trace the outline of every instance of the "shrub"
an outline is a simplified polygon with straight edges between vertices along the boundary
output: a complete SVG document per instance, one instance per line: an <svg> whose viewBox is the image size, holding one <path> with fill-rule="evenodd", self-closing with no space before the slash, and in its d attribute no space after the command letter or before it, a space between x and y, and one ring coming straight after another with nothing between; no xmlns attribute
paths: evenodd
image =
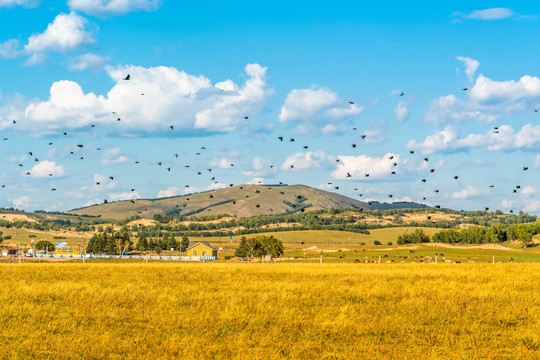
<svg viewBox="0 0 540 360"><path fill-rule="evenodd" d="M374 243L374 245L381 245L381 242L377 240L375 240Z"/></svg>
<svg viewBox="0 0 540 360"><path fill-rule="evenodd" d="M41 240L36 243L35 248L38 250L42 250L55 251L55 245L52 243L48 241Z"/></svg>
<svg viewBox="0 0 540 360"><path fill-rule="evenodd" d="M394 244L392 242L388 242L387 245L391 246Z"/></svg>

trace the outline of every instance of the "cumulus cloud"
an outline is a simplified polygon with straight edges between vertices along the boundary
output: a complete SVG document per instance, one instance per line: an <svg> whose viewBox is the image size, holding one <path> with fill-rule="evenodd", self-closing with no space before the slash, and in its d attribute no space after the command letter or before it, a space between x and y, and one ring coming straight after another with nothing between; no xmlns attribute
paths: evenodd
<svg viewBox="0 0 540 360"><path fill-rule="evenodd" d="M301 171L317 169L326 169L332 166L336 159L326 154L322 151L313 152L309 151L305 153L298 152L287 157L281 166L281 170L296 171Z"/></svg>
<svg viewBox="0 0 540 360"><path fill-rule="evenodd" d="M12 117L18 120L18 130L32 130L33 134L39 135L57 132L61 129L78 129L93 124L100 124L102 128L118 134L132 136L147 133L165 132L170 136L185 136L195 132L200 133L215 132L222 133L253 125L251 117L255 116L263 109L266 99L272 91L266 87L265 79L266 69L258 64L249 64L245 67L247 79L241 87L229 80L213 84L207 77L191 75L171 67L156 67L146 68L133 65L107 68L107 72L115 84L106 96L84 92L80 85L73 81L63 80L52 83L49 100L44 101L32 100L23 108L14 109L13 106L0 108L0 129L9 126ZM130 73L130 81L122 80ZM122 121L115 121L118 117Z"/></svg>
<svg viewBox="0 0 540 360"><path fill-rule="evenodd" d="M0 0L0 7L6 7L21 6L29 8L38 6L41 2L41 0Z"/></svg>
<svg viewBox="0 0 540 360"><path fill-rule="evenodd" d="M482 148L489 151L511 150L522 149L536 149L540 148L540 125L536 125L526 124L517 133L510 125L504 125L500 126L497 133L492 130L490 130L484 134L470 134L463 138L459 138L455 129L449 126L442 130L426 137L424 141L420 143L415 140L411 140L406 147L413 149L419 149L425 154L448 150L466 150L470 148Z"/></svg>
<svg viewBox="0 0 540 360"><path fill-rule="evenodd" d="M305 132L313 131L319 128L321 124L339 120L363 113L365 109L356 104L352 104L340 98L338 94L325 87L319 88L314 87L310 89L294 89L290 91L280 111L279 118L279 122L295 122L299 124L298 130Z"/></svg>
<svg viewBox="0 0 540 360"><path fill-rule="evenodd" d="M186 194L189 194L201 192L205 191L214 190L225 188L229 185L223 183L217 182L218 183L213 183L205 187L201 187L191 186L185 187L183 191L185 195Z"/></svg>
<svg viewBox="0 0 540 360"><path fill-rule="evenodd" d="M453 95L441 96L433 101L425 115L425 121L435 123L454 123L473 120L485 122L492 122L501 118L508 117L518 111L524 111L532 108L537 104L540 99L540 79L536 77L527 75L522 77L517 81L512 80L508 81L496 81L488 78L480 74L476 79L474 86L467 91L467 100L462 100Z"/></svg>
<svg viewBox="0 0 540 360"><path fill-rule="evenodd" d="M474 76L476 72L480 65L480 62L474 59L468 57L464 57L458 56L456 59L463 62L465 66L465 72L468 78L469 82L473 83Z"/></svg>
<svg viewBox="0 0 540 360"><path fill-rule="evenodd" d="M533 166L536 168L540 167L540 154L537 154L534 159L533 162Z"/></svg>
<svg viewBox="0 0 540 360"><path fill-rule="evenodd" d="M107 166L113 166L127 163L131 159L127 156L121 154L121 149L119 148L111 148L113 149L109 149L104 152L101 160L101 164Z"/></svg>
<svg viewBox="0 0 540 360"><path fill-rule="evenodd" d="M160 190L157 195L157 198L170 197L175 196L179 194L179 189L175 187L170 187L164 190Z"/></svg>
<svg viewBox="0 0 540 360"><path fill-rule="evenodd" d="M489 20L498 20L507 18L511 17L515 14L512 9L508 8L487 8L489 9L475 10L469 13L458 12L454 12L453 16L462 18L466 19Z"/></svg>
<svg viewBox="0 0 540 360"><path fill-rule="evenodd" d="M384 133L382 131L378 130L365 130L362 135L366 135L364 142L367 144L377 144L381 143L385 141Z"/></svg>
<svg viewBox="0 0 540 360"><path fill-rule="evenodd" d="M15 207L15 208L22 209L26 208L30 205L31 199L27 196L23 196L13 199L10 200Z"/></svg>
<svg viewBox="0 0 540 360"><path fill-rule="evenodd" d="M103 70L106 64L106 62L110 60L110 57L105 56L101 56L94 54L88 53L73 57L68 59L68 69L71 71L82 71L89 70L95 72Z"/></svg>
<svg viewBox="0 0 540 360"><path fill-rule="evenodd" d="M521 195L525 197L529 197L533 195L537 192L537 189L532 186L529 185L525 187L521 190Z"/></svg>
<svg viewBox="0 0 540 360"><path fill-rule="evenodd" d="M43 61L49 52L59 52L63 53L78 48L83 45L91 44L95 43L94 34L86 30L87 20L79 15L73 12L69 14L61 14L57 15L53 22L49 24L47 28L44 32L32 35L28 38L27 43L21 48L18 40L12 39L7 41L0 45L0 54L5 58L13 58L23 56L29 56L26 62L29 65L34 65Z"/></svg>
<svg viewBox="0 0 540 360"><path fill-rule="evenodd" d="M405 100L400 100L394 110L398 122L400 122L407 119L409 115L408 104Z"/></svg>
<svg viewBox="0 0 540 360"><path fill-rule="evenodd" d="M53 161L44 160L46 161L42 161L35 165L33 167L29 172L31 177L43 178L52 176L56 177L60 177L65 175L65 169L63 165L58 165ZM23 172L24 175L27 172Z"/></svg>
<svg viewBox="0 0 540 360"><path fill-rule="evenodd" d="M265 176L276 171L275 167L271 167L272 163L270 159L265 158L261 157L256 157L252 160L251 169L243 171L243 175L251 177L256 177Z"/></svg>
<svg viewBox="0 0 540 360"><path fill-rule="evenodd" d="M160 6L161 0L69 0L68 5L70 9L93 15L100 16L120 15L135 11L155 11Z"/></svg>
<svg viewBox="0 0 540 360"><path fill-rule="evenodd" d="M128 191L130 192L114 193L109 194L109 198L111 201L126 200L137 199L140 197L137 191Z"/></svg>
<svg viewBox="0 0 540 360"><path fill-rule="evenodd" d="M247 184L252 184L256 185L260 184L264 184L264 178L258 177L256 177L252 179L247 182Z"/></svg>
<svg viewBox="0 0 540 360"><path fill-rule="evenodd" d="M464 200L468 199L472 197L484 196L488 194L490 190L486 189L483 189L477 188L471 185L467 185L465 188L455 192L450 195L451 198Z"/></svg>
<svg viewBox="0 0 540 360"><path fill-rule="evenodd" d="M364 155L356 156L346 156L342 155L338 157L340 161L337 166L337 169L332 174L333 179L347 179L349 174L351 179L364 179L369 180L386 178L392 176L391 172L395 170L393 163L400 163L400 157L398 154L388 153L380 157ZM364 176L369 173L369 177Z"/></svg>

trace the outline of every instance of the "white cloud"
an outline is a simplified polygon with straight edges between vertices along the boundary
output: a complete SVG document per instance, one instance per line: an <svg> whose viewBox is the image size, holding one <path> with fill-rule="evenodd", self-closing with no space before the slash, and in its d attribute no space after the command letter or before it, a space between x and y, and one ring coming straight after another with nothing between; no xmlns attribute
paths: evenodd
<svg viewBox="0 0 540 360"><path fill-rule="evenodd" d="M501 202L501 207L505 209L510 209L516 206L517 205L517 201L514 200L504 199Z"/></svg>
<svg viewBox="0 0 540 360"><path fill-rule="evenodd" d="M71 71L81 71L88 70L96 72L103 70L105 66L106 62L110 60L110 57L106 56L101 56L94 54L89 53L73 57L68 59L68 69Z"/></svg>
<svg viewBox="0 0 540 360"><path fill-rule="evenodd" d="M380 157L371 157L367 155L353 156L348 156L340 155L339 157L340 161L337 166L337 169L332 174L333 179L346 179L348 178L347 174L350 174L352 179L357 180L369 180L386 178L392 176L390 172L395 171L394 162L400 163L400 157L398 154L388 153ZM364 176L369 173L369 177Z"/></svg>
<svg viewBox="0 0 540 360"><path fill-rule="evenodd" d="M474 120L485 122L491 122L505 117L509 117L517 111L523 111L532 109L540 99L540 79L532 76L526 75L522 77L517 81L512 80L508 81L496 81L488 78L480 74L476 79L474 86L467 91L467 100L462 100L453 95L442 96L434 100L425 115L426 122L441 123L451 123Z"/></svg>
<svg viewBox="0 0 540 360"><path fill-rule="evenodd" d="M324 190L329 190L333 189L333 184L331 183L326 183L322 184L319 184L318 188Z"/></svg>
<svg viewBox="0 0 540 360"><path fill-rule="evenodd" d="M413 149L419 149L425 154L447 150L466 150L470 148L482 148L491 151L526 149L536 149L540 148L540 125L536 125L526 124L516 133L512 127L508 125L499 126L498 132L490 130L484 134L470 134L464 138L459 138L455 129L449 126L442 131L433 134L426 137L424 141L420 143L415 140L411 140L406 147Z"/></svg>
<svg viewBox="0 0 540 360"><path fill-rule="evenodd" d="M322 151L313 152L309 151L305 153L299 152L288 156L281 166L281 170L296 171L302 171L316 169L324 169L328 168L335 162L336 158L327 155ZM291 165L293 166L291 169Z"/></svg>
<svg viewBox="0 0 540 360"><path fill-rule="evenodd" d="M537 189L529 185L527 186L525 186L521 191L521 195L525 197L529 197L537 192Z"/></svg>
<svg viewBox="0 0 540 360"><path fill-rule="evenodd" d="M86 191L90 190L94 192L99 192L105 190L111 190L115 188L117 184L117 182L113 180L112 181L109 177L99 174L94 174L93 179L93 185L90 187L85 187L81 188L82 191Z"/></svg>
<svg viewBox="0 0 540 360"><path fill-rule="evenodd" d="M279 122L297 122L300 124L298 130L301 132L307 132L314 131L321 127L321 123L331 121L335 121L363 113L365 109L356 104L352 104L340 98L338 94L327 88L314 88L308 89L294 89L290 91L280 111L279 118Z"/></svg>
<svg viewBox="0 0 540 360"><path fill-rule="evenodd" d="M252 179L245 184L256 184L254 185L260 184L264 184L264 178L256 177Z"/></svg>
<svg viewBox="0 0 540 360"><path fill-rule="evenodd" d="M21 197L10 200L16 208L21 209L27 208L29 205L31 201L31 199L27 196L21 196Z"/></svg>
<svg viewBox="0 0 540 360"><path fill-rule="evenodd" d="M157 195L157 198L170 197L175 196L179 194L179 189L175 187L170 187L164 190L160 190Z"/></svg>
<svg viewBox="0 0 540 360"><path fill-rule="evenodd" d="M240 153L236 152L231 152L227 154L224 154L224 156L220 158L215 158L210 162L210 166L213 167L217 167L221 169L234 169L234 166L238 166L239 159L241 155Z"/></svg>
<svg viewBox="0 0 540 360"><path fill-rule="evenodd" d="M511 17L516 14L509 8L487 8L489 9L475 10L469 13L457 12L453 13L453 16L455 16L467 19L490 20L498 20L507 18Z"/></svg>
<svg viewBox="0 0 540 360"><path fill-rule="evenodd" d="M465 188L455 192L450 195L452 198L457 199L465 200L470 198L473 197L484 196L488 194L490 190L486 189L482 189L476 188L471 185L467 185Z"/></svg>
<svg viewBox="0 0 540 360"><path fill-rule="evenodd" d="M162 0L69 0L68 5L70 9L93 15L101 16L116 15L120 15L135 11L156 11Z"/></svg>
<svg viewBox="0 0 540 360"><path fill-rule="evenodd" d="M533 166L536 168L540 167L540 154L537 154L533 161Z"/></svg>
<svg viewBox="0 0 540 360"><path fill-rule="evenodd" d="M140 197L137 191L128 191L130 192L117 193L113 193L109 194L109 199L112 201L123 200L127 200L136 199Z"/></svg>
<svg viewBox="0 0 540 360"><path fill-rule="evenodd" d="M472 83L476 72L480 65L480 62L474 59L468 57L464 57L458 56L456 59L463 62L465 66L465 71L469 81L470 82Z"/></svg>
<svg viewBox="0 0 540 360"><path fill-rule="evenodd" d="M225 188L229 185L223 183L217 182L218 183L213 183L205 187L197 187L191 186L185 187L183 191L185 195L186 194L189 194L218 189Z"/></svg>
<svg viewBox="0 0 540 360"><path fill-rule="evenodd" d="M41 2L41 0L0 0L0 7L6 7L21 6L29 8L38 6Z"/></svg>
<svg viewBox="0 0 540 360"><path fill-rule="evenodd" d="M345 132L346 131L344 127L339 127L332 124L327 124L321 129L321 133L326 135L330 135L341 134Z"/></svg>
<svg viewBox="0 0 540 360"><path fill-rule="evenodd" d="M407 119L409 115L408 104L406 101L402 100L398 102L398 103L394 110L395 113L397 118L397 121L400 122Z"/></svg>
<svg viewBox="0 0 540 360"><path fill-rule="evenodd" d="M526 201L524 206L523 209L524 212L538 212L536 211L540 210L540 200L529 200L527 201Z"/></svg>
<svg viewBox="0 0 540 360"><path fill-rule="evenodd" d="M252 161L251 170L242 171L245 176L254 177L267 175L276 171L275 167L269 167L273 164L270 159L259 157L255 157Z"/></svg>
<svg viewBox="0 0 540 360"><path fill-rule="evenodd" d="M382 131L376 130L365 130L362 135L366 135L364 142L367 144L377 144L381 143L385 141L384 133Z"/></svg>
<svg viewBox="0 0 540 360"><path fill-rule="evenodd" d="M65 175L65 170L63 165L58 165L53 161L44 160L33 166L33 167L30 171L29 169L30 175L28 176L40 178L50 177L50 174L55 177L60 177ZM24 175L27 172L23 172Z"/></svg>
<svg viewBox="0 0 540 360"><path fill-rule="evenodd" d="M101 164L107 166L113 166L127 163L131 159L127 156L121 154L121 149L119 148L111 148L113 149L109 149L104 152L101 160Z"/></svg>
<svg viewBox="0 0 540 360"><path fill-rule="evenodd" d="M228 132L253 124L252 118L264 109L265 101L272 91L266 88L265 79L266 69L257 64L248 64L246 68L247 80L241 87L229 80L212 85L210 80L202 76L194 76L170 67L158 67L146 68L134 66L110 67L106 70L116 85L104 96L84 92L78 83L66 80L57 81L51 86L49 99L45 101L31 101L22 109L16 109L12 106L0 109L0 128L9 126L12 117L18 120L18 129L26 131L31 129L33 134L39 135L60 131L57 129L75 129L98 123L101 127L122 135L136 135L142 133L165 132L169 135L185 136L192 132ZM130 81L122 80L129 74ZM115 121L117 117L122 121Z"/></svg>
<svg viewBox="0 0 540 360"><path fill-rule="evenodd" d="M87 20L73 12L69 14L61 14L57 15L53 22L49 24L44 32L32 35L28 38L28 42L20 50L18 40L12 39L7 41L0 45L0 54L5 58L12 58L22 56L29 56L26 62L29 65L34 65L41 62L45 59L47 53L52 51L64 53L68 51L73 50L83 45L91 44L95 43L94 34L86 30Z"/></svg>
<svg viewBox="0 0 540 360"><path fill-rule="evenodd" d="M480 74L476 80L475 85L471 88L469 93L471 100L479 102L506 102L530 99L537 99L540 95L540 79L537 77L526 75L520 78L517 82L513 80L507 81L494 81Z"/></svg>

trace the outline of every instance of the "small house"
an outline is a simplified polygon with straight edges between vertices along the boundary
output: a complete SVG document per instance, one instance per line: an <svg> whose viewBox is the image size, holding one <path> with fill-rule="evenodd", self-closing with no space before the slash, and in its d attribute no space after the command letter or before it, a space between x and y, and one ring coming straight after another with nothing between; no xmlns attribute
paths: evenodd
<svg viewBox="0 0 540 360"><path fill-rule="evenodd" d="M195 243L190 243L190 244L187 249L187 256L194 257L199 257L208 258L212 257L217 258L217 252L218 250L207 243L203 242L199 242Z"/></svg>

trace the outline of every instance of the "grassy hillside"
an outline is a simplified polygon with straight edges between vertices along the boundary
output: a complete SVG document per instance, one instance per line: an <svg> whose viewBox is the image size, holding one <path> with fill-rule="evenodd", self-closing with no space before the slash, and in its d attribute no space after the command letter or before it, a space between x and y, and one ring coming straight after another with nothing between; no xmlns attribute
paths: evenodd
<svg viewBox="0 0 540 360"><path fill-rule="evenodd" d="M281 186L247 185L240 185L232 187L189 195L158 199L126 201L122 201L76 209L69 212L76 215L88 215L117 220L124 219L130 216L137 215L150 219L156 214L165 215L169 214L182 215L193 215L226 214L239 217L248 217L262 215L280 214L297 212L302 210L323 209L346 207L369 209L383 209L395 206L391 204L375 203L370 204L341 195L301 185ZM420 204L401 203L400 207L418 207Z"/></svg>

